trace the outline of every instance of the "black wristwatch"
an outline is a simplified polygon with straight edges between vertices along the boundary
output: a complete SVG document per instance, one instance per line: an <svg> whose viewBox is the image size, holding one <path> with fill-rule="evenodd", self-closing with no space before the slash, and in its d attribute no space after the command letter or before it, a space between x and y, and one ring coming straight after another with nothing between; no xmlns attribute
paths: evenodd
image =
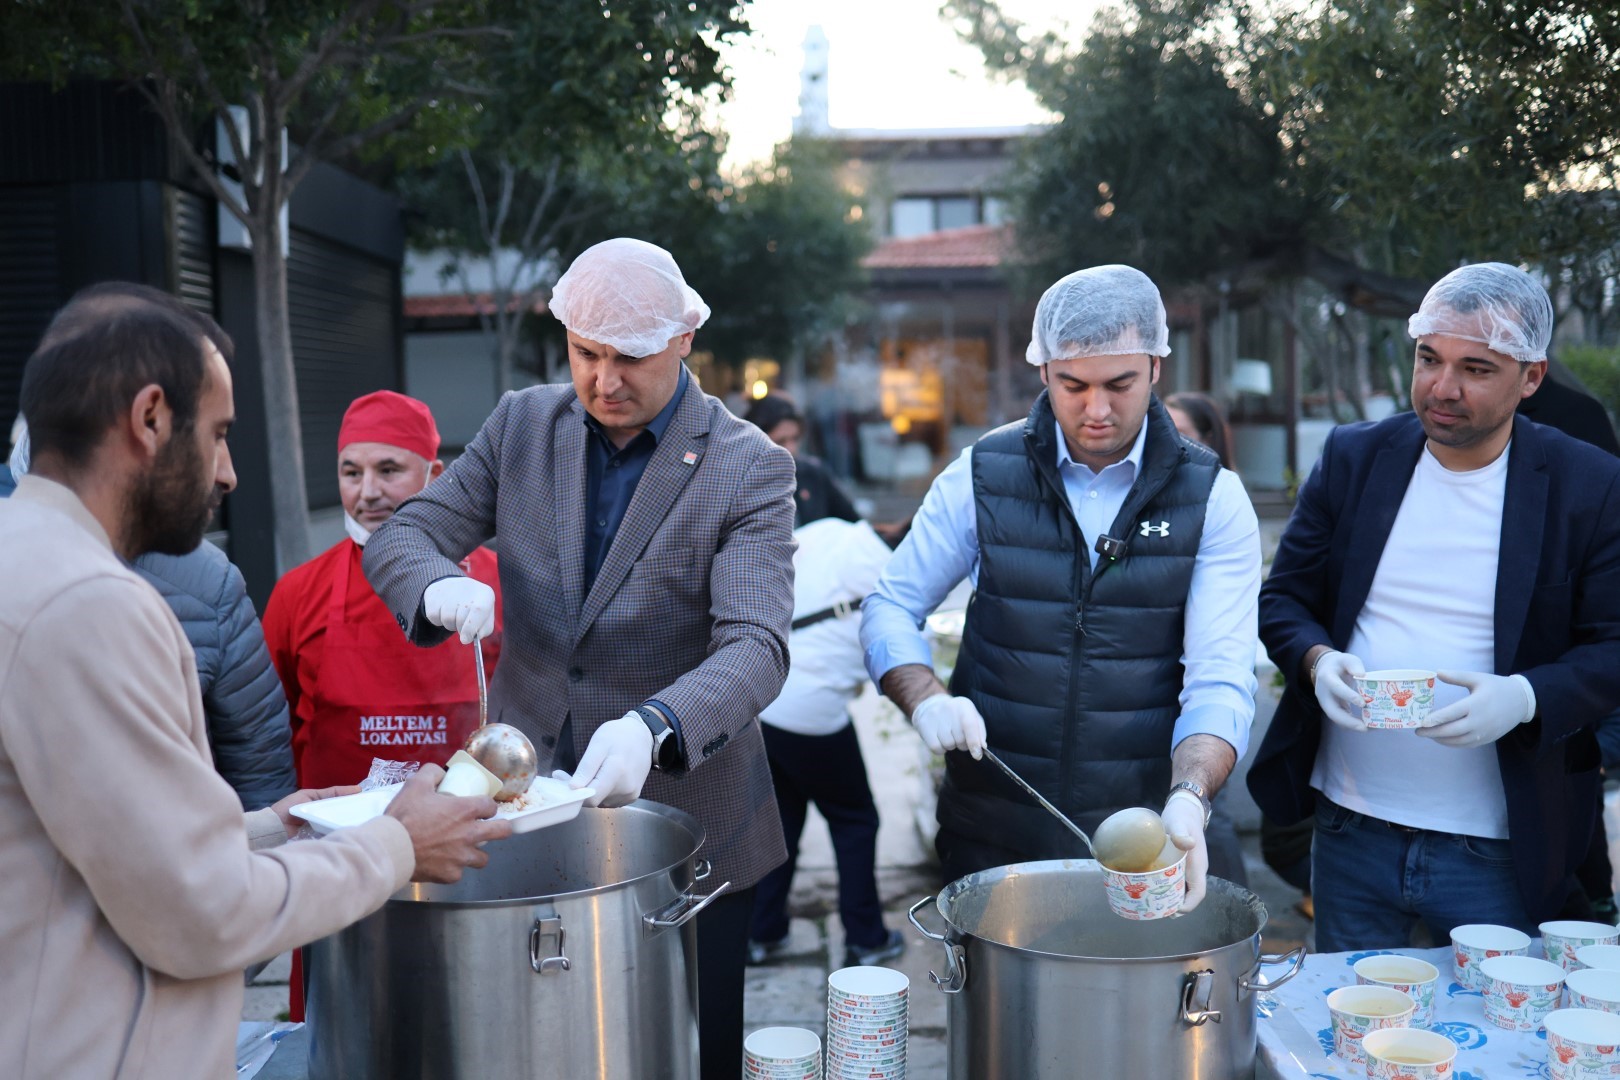
<svg viewBox="0 0 1620 1080"><path fill-rule="evenodd" d="M678 741L673 727L656 708L644 704L634 710L647 727L653 738L652 759L653 766L661 771L671 771L679 768L680 764Z"/></svg>

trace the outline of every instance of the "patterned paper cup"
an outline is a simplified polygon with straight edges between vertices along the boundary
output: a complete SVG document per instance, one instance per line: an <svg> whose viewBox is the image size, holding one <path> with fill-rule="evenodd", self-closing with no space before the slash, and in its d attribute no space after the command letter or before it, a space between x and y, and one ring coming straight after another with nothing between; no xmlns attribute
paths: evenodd
<svg viewBox="0 0 1620 1080"><path fill-rule="evenodd" d="M1483 989L1485 1018L1496 1026L1510 1030L1533 1032L1540 1028L1546 1015L1559 1007L1565 973L1558 965L1545 960L1523 956L1501 956L1484 960L1478 968L1486 984Z"/></svg>
<svg viewBox="0 0 1620 1080"><path fill-rule="evenodd" d="M1111 910L1120 917L1135 921L1155 920L1170 917L1178 912L1186 891L1185 867L1186 855L1167 840L1160 858L1160 868L1138 873L1128 873L1103 867L1105 893Z"/></svg>
<svg viewBox="0 0 1620 1080"><path fill-rule="evenodd" d="M1560 965L1567 971L1580 969L1575 954L1580 948L1596 945L1620 945L1620 927L1602 923L1577 921L1552 921L1539 924L1538 928L1542 936L1542 947L1545 958Z"/></svg>
<svg viewBox="0 0 1620 1080"><path fill-rule="evenodd" d="M1385 669L1355 677L1355 683L1362 696L1364 721L1369 729L1409 729L1421 727L1432 705L1436 672L1414 669Z"/></svg>
<svg viewBox="0 0 1620 1080"><path fill-rule="evenodd" d="M1433 1022L1439 971L1434 965L1418 958L1390 955L1363 957L1353 965L1358 984L1388 986L1405 993L1412 998L1416 1006L1411 1026L1417 1028L1429 1028Z"/></svg>
<svg viewBox="0 0 1620 1080"><path fill-rule="evenodd" d="M769 1027L756 1030L745 1039L745 1070L749 1076L765 1078L799 1078L809 1074L814 1075L821 1065L821 1041L815 1033L807 1029L792 1027Z"/></svg>
<svg viewBox="0 0 1620 1080"><path fill-rule="evenodd" d="M1370 1080L1451 1080L1457 1049L1457 1044L1445 1036L1413 1028L1392 1028L1370 1032L1362 1041L1367 1060L1367 1074Z"/></svg>
<svg viewBox="0 0 1620 1080"><path fill-rule="evenodd" d="M1483 992L1484 982L1479 973L1478 966L1484 960L1500 956L1528 956L1531 940L1526 934L1511 928L1487 924L1466 924L1455 928L1450 935L1454 953L1453 970L1457 982L1467 988Z"/></svg>
<svg viewBox="0 0 1620 1080"><path fill-rule="evenodd" d="M1620 1014L1620 972L1597 969L1582 969L1566 973L1564 1001L1565 1006L1570 1008L1589 1009Z"/></svg>
<svg viewBox="0 0 1620 1080"><path fill-rule="evenodd" d="M1589 1080L1593 1078L1620 1075L1620 1016L1595 1010L1579 1009L1565 1009L1552 1012L1546 1018L1547 1040L1547 1058L1550 1075L1556 1080Z"/></svg>
<svg viewBox="0 0 1620 1080"><path fill-rule="evenodd" d="M1409 1026L1416 1005L1408 995L1388 987L1369 985L1340 987L1328 995L1327 1003L1330 1010L1335 1054L1342 1059L1358 1065L1365 1065L1367 1060L1362 1040L1372 1031Z"/></svg>
<svg viewBox="0 0 1620 1080"><path fill-rule="evenodd" d="M1602 970L1620 971L1620 945L1601 944L1579 947L1575 952L1576 970L1591 968Z"/></svg>

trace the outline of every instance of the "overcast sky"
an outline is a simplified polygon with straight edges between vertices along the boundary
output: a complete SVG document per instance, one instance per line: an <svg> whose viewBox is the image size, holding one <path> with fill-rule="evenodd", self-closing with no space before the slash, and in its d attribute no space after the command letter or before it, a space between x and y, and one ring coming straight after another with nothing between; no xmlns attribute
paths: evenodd
<svg viewBox="0 0 1620 1080"><path fill-rule="evenodd" d="M836 128L910 128L999 126L1037 123L1050 119L1021 85L1006 83L988 75L976 49L959 41L952 27L939 17L940 0L755 0L746 8L753 33L726 48L723 54L733 73L733 97L719 109L720 122L730 134L730 161L741 163L765 157L776 143L788 137L797 111L804 36L812 23L821 25L829 40L829 119ZM1040 29L1066 23L1077 39L1102 0L1005 0L1004 10Z"/></svg>

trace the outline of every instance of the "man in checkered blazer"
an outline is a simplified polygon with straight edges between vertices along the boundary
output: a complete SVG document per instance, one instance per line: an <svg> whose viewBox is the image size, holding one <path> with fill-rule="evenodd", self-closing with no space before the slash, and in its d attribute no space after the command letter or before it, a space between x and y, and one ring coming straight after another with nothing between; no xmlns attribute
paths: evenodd
<svg viewBox="0 0 1620 1080"><path fill-rule="evenodd" d="M708 310L666 251L640 241L615 239L583 253L556 286L551 308L567 329L573 386L544 386L506 394L460 459L371 536L364 552L364 572L413 642L432 646L453 631L469 642L493 628L493 592L462 573L455 562L479 544L498 536L505 621L502 660L490 688L490 718L524 730L542 757L598 791L594 802L618 806L642 795L694 815L707 832L701 853L731 890L698 917L700 1029L704 1076L737 1076L741 1054L743 969L753 885L786 857L757 715L780 692L788 667L787 641L793 605L793 462L789 455L701 390L682 363Z"/></svg>

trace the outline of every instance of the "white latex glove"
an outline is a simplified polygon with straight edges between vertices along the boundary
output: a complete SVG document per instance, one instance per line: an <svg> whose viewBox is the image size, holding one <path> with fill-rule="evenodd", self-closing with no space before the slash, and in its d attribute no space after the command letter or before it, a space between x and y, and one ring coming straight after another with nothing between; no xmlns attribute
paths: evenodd
<svg viewBox="0 0 1620 1080"><path fill-rule="evenodd" d="M1534 716L1536 706L1533 688L1522 675L1501 676L1484 673L1442 671L1436 674L1442 681L1468 688L1469 693L1460 700L1430 713L1416 733L1450 747L1471 748L1491 743Z"/></svg>
<svg viewBox="0 0 1620 1080"><path fill-rule="evenodd" d="M1185 914L1191 912L1201 903L1206 894L1206 882L1209 861L1204 829L1204 812L1202 804L1192 793L1183 790L1172 793L1161 815L1168 838L1180 850L1188 854L1185 868L1186 892L1178 913Z"/></svg>
<svg viewBox="0 0 1620 1080"><path fill-rule="evenodd" d="M626 805L638 798L652 765L653 739L651 732L638 714L631 712L620 718L604 723L594 733L572 777L561 770L554 772L553 778L567 780L574 789L592 787L596 793L584 802L585 806L617 807Z"/></svg>
<svg viewBox="0 0 1620 1080"><path fill-rule="evenodd" d="M930 750L941 755L950 750L966 750L976 759L981 759L986 740L985 723L971 700L940 693L929 697L915 707L911 719L917 731Z"/></svg>
<svg viewBox="0 0 1620 1080"><path fill-rule="evenodd" d="M1333 722L1354 731L1368 731L1363 718L1363 696L1351 680L1366 673L1361 659L1347 653L1332 651L1321 655L1315 666L1315 696L1325 715Z"/></svg>
<svg viewBox="0 0 1620 1080"><path fill-rule="evenodd" d="M492 633L494 629L496 596L491 587L470 577L454 576L438 580L429 585L423 595L423 611L429 621L447 630L458 633L463 644L469 644Z"/></svg>

